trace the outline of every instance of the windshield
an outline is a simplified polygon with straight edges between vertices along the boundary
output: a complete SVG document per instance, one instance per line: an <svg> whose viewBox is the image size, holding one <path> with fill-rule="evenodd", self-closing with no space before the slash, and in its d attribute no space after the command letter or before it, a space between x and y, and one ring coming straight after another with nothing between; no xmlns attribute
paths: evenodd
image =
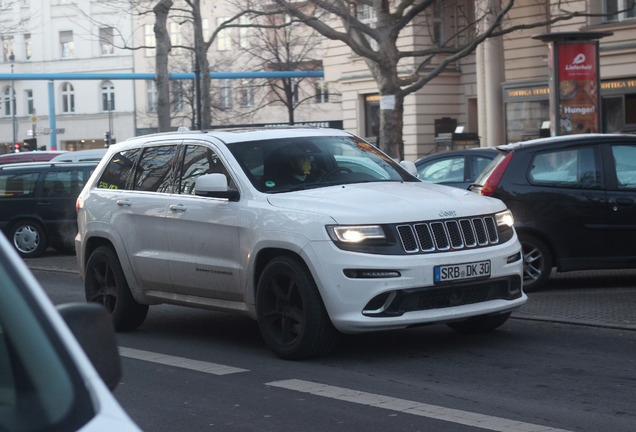
<svg viewBox="0 0 636 432"><path fill-rule="evenodd" d="M228 146L230 150L241 166L256 189L262 192L274 193L343 184L386 181L418 181L390 158L371 145L354 137L341 136L321 137L299 137L237 143Z"/></svg>

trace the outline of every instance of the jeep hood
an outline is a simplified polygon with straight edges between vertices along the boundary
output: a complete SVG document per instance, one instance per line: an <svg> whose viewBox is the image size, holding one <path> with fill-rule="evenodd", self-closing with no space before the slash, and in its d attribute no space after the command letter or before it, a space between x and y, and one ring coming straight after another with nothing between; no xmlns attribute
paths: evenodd
<svg viewBox="0 0 636 432"><path fill-rule="evenodd" d="M267 199L272 206L297 211L318 213L331 217L339 224L368 224L395 223L471 216L495 213L506 208L500 200L479 195L463 189L420 182L405 183L395 182L349 184L269 195Z"/></svg>

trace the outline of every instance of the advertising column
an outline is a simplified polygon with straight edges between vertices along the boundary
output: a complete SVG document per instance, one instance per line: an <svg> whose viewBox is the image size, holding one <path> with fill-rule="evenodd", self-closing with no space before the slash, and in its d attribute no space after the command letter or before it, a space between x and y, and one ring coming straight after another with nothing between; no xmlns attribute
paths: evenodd
<svg viewBox="0 0 636 432"><path fill-rule="evenodd" d="M600 132L599 115L600 105L598 71L598 41L591 42L563 43L555 45L557 49L558 77L558 95L559 104L558 135Z"/></svg>
<svg viewBox="0 0 636 432"><path fill-rule="evenodd" d="M549 33L534 37L549 43L549 55L548 60L550 76L550 110L551 136L601 132L600 74L599 69L598 39L613 34L609 32L567 32L565 33Z"/></svg>

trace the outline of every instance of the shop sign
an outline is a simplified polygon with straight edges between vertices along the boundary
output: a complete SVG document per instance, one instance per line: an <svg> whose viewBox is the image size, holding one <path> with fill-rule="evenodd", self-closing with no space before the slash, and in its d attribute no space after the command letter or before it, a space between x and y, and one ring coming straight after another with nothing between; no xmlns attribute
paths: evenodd
<svg viewBox="0 0 636 432"><path fill-rule="evenodd" d="M598 99L597 88L598 84L597 61L597 42L583 42L581 43L565 43L557 45L558 71L559 125L560 135L566 135L576 133L585 133L598 132Z"/></svg>

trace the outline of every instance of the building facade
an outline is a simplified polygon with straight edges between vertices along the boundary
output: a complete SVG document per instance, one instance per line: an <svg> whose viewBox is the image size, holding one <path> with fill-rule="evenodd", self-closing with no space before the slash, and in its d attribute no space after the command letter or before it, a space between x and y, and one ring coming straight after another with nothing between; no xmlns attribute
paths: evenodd
<svg viewBox="0 0 636 432"><path fill-rule="evenodd" d="M122 80L80 80L65 78L46 80L28 78L32 74L57 74L61 76L70 73L130 73L134 71L132 51L120 48L124 43L122 36L132 32L132 22L130 13L110 7L108 3L85 0L68 1L62 0L22 0L2 3L3 24L11 27L11 31L2 31L2 56L0 60L0 73L14 75L17 79L0 81L0 96L2 100L0 111L0 152L11 151L12 141L21 142L35 137L39 148L66 150L75 150L104 147L106 133L123 139L135 133L135 110L132 81Z"/></svg>
<svg viewBox="0 0 636 432"><path fill-rule="evenodd" d="M106 131L116 140L157 131L157 94L154 80L72 80L37 81L25 79L23 73L155 73L154 14L136 14L122 6L126 1L66 0L18 0L4 3L3 18L17 24L13 31L1 31L3 53L0 63L0 74L13 74L21 79L0 81L0 152L9 151L14 134L18 142L35 135L39 146L71 150L104 146ZM601 115L601 127L603 132L636 132L636 74L631 70L636 57L636 10L628 0L517 0L503 25L530 24L558 15L560 6L594 15L513 32L485 42L473 53L450 65L444 72L405 99L404 132L405 158L412 160L439 150L436 140L440 133L459 127L476 137L480 146L489 146L537 137L551 129L548 45L535 35L562 32L603 32L612 33L599 39ZM245 72L269 70L324 70L324 79L301 79L293 84L294 123L341 127L373 141L377 135L380 100L378 88L364 60L343 43L325 39L300 24L283 31L282 44L294 46L286 56L273 56L274 48L263 43L269 36L254 29L230 27L218 33L207 54L211 72ZM275 93L275 83L266 80L214 79L211 86L211 127L289 123L290 113ZM401 46L423 46L432 40L422 28L433 23L436 35L452 33L457 14L454 4L470 12L497 0L458 0L442 2L444 9L430 9L432 15L423 17L404 31ZM176 16L169 16L168 29L173 47L169 59L169 72L193 72L192 24ZM196 127L193 80L172 80L171 85L171 125ZM237 11L229 3L201 0L202 30L206 39ZM359 19L373 19L371 11L360 9ZM55 128L51 128L50 113L55 112ZM251 24L243 18L240 24Z"/></svg>

